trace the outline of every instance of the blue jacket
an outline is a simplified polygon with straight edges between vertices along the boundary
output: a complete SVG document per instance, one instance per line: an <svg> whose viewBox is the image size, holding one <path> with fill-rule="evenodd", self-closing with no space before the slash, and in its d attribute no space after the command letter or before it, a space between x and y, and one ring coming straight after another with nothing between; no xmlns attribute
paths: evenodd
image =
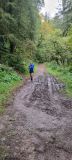
<svg viewBox="0 0 72 160"><path fill-rule="evenodd" d="M29 72L34 72L34 64L30 64L29 67Z"/></svg>

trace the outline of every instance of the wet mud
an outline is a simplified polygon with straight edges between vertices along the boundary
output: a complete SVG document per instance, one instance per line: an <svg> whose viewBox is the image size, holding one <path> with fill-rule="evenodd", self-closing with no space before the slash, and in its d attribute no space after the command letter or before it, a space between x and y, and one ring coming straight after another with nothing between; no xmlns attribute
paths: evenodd
<svg viewBox="0 0 72 160"><path fill-rule="evenodd" d="M65 86L57 81L55 78L49 75L45 72L45 69L40 66L38 70L38 72L34 79L33 83L31 83L29 79L25 86L23 86L20 90L15 93L13 100L2 117L0 117L0 160L72 160L72 99L68 98L63 95L60 90L64 88Z"/></svg>

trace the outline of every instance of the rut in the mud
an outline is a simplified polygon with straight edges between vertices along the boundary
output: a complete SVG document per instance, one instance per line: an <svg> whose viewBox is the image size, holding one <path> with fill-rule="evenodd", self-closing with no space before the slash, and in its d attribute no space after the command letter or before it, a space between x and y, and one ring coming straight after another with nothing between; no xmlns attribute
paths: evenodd
<svg viewBox="0 0 72 160"><path fill-rule="evenodd" d="M0 160L72 160L72 100L66 98L59 92L60 90L63 86L63 84L60 84L52 77L40 70L40 73L37 75L32 84L28 81L26 85L22 88L20 90L15 96L15 97L12 103L8 108L5 114L0 120L1 121L0 126L1 131L0 134Z"/></svg>

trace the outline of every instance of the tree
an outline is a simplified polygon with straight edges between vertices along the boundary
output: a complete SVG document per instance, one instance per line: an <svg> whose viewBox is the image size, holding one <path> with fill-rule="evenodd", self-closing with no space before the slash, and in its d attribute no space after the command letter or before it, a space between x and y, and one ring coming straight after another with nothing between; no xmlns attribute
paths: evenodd
<svg viewBox="0 0 72 160"><path fill-rule="evenodd" d="M64 35L66 35L70 26L72 22L72 0L62 0L63 4L62 2L63 6L63 25L64 31Z"/></svg>
<svg viewBox="0 0 72 160"><path fill-rule="evenodd" d="M26 56L25 52L27 52L25 47L23 46L27 46L29 48L28 44L33 44L33 49L37 39L37 37L38 27L37 27L39 19L38 8L40 8L43 4L43 0L30 0L32 1L26 0L1 0L0 3L0 36L3 38L0 38L0 43L2 47L0 49L0 61L5 63L5 61L8 61L8 64L11 65L11 59L13 64L13 57L14 59L19 56L20 56L19 52L23 58L22 57L20 64L24 59L24 55ZM7 48L8 50L7 52L3 52L4 48ZM4 60L4 57L7 57L7 59ZM28 49L28 53L29 55L29 51ZM18 53L19 55L17 55L17 51Z"/></svg>

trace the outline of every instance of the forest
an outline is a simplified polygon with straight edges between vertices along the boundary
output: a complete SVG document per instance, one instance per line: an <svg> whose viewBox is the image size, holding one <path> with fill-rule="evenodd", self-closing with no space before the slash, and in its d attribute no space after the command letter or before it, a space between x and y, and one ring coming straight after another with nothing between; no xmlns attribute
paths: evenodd
<svg viewBox="0 0 72 160"><path fill-rule="evenodd" d="M41 15L39 13L39 9L44 5L44 1L35 0L31 0L31 2L28 0L27 1L23 0L9 0L3 1L5 0L0 0L0 62L1 64L5 64L19 69L20 65L21 65L29 59L33 59L34 61L43 62L50 62L55 60L58 64L63 64L71 65L72 59L72 12L71 10L72 4L71 0L67 1L68 0L63 0L63 10L60 14L56 14L56 15L53 19L49 19L49 17ZM42 22L43 18L44 20L43 24Z"/></svg>
<svg viewBox="0 0 72 160"><path fill-rule="evenodd" d="M71 93L72 87L72 1L70 0L62 0L62 3L63 7L62 11L57 13L54 18L51 18L46 15L45 16L41 14L40 15L40 10L44 5L44 1L42 0L0 0L0 84L1 82L0 90L0 94L2 94L2 98L0 95L0 98L1 104L4 103L5 97L9 87L9 94L12 87L21 81L22 77L19 76L16 71L20 72L21 73L27 74L28 66L30 62L31 61L38 64L39 63L45 63L51 73L60 76L60 78L62 77L64 81L69 88Z"/></svg>

